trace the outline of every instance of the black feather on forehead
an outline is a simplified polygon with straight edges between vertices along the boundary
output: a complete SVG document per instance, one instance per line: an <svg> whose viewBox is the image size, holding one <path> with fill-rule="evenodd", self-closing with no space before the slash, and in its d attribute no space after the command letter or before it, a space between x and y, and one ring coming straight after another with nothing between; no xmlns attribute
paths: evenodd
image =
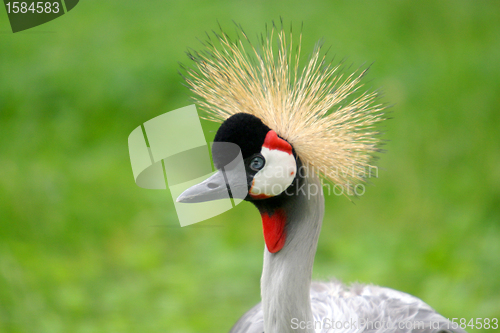
<svg viewBox="0 0 500 333"><path fill-rule="evenodd" d="M245 159L260 152L264 143L266 135L270 129L258 118L252 115L245 113L239 113L230 117L223 122L216 134L212 151L214 165L218 168L222 167L232 161L236 156L238 151L232 149L228 149L227 145L217 145L216 142L228 142L236 144L240 148L243 159Z"/></svg>

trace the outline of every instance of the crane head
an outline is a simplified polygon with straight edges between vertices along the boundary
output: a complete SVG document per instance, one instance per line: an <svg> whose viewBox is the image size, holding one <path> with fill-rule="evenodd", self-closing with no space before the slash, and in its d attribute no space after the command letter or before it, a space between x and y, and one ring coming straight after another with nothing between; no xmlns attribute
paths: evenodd
<svg viewBox="0 0 500 333"><path fill-rule="evenodd" d="M201 202L225 198L226 189L234 190L230 194L235 197L249 201L263 200L278 196L285 192L293 182L296 177L299 165L293 148L287 141L281 138L258 118L256 116L244 113L238 113L228 118L220 127L215 137L212 153L214 164L219 171L204 181L186 190L177 198L177 202ZM244 168L238 169L230 166L241 152ZM238 170L244 171L244 175L238 174ZM234 191L235 187L244 191ZM226 145L222 143L231 143L235 145Z"/></svg>

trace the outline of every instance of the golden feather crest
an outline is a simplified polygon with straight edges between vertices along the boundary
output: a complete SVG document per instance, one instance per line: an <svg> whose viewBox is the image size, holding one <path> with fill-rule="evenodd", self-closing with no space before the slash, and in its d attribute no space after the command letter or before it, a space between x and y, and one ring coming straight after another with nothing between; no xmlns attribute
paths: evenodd
<svg viewBox="0 0 500 333"><path fill-rule="evenodd" d="M381 140L375 125L385 119L382 105L376 103L377 92L358 93L362 85L361 80L366 70L346 76L340 72L341 64L334 66L326 60L326 55L321 53L321 45L317 44L304 66L299 66L301 49L302 32L294 51L292 32L286 33L282 26L278 29L274 24L255 46L239 26L239 30L243 37L233 41L222 30L204 44L205 48L202 52L191 51L187 53L196 64L196 68L186 69L185 79L191 90L196 94L195 101L207 114L205 119L220 122L237 113L243 112L257 116L269 127L292 145L304 165L311 167L320 175L336 184L350 187L365 180L368 171L373 167L370 163L374 153L379 151ZM357 91L357 97L352 96Z"/></svg>

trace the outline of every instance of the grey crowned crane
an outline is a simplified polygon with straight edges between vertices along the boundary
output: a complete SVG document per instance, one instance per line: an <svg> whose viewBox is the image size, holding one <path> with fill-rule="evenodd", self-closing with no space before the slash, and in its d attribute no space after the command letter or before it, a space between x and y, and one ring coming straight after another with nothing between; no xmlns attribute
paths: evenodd
<svg viewBox="0 0 500 333"><path fill-rule="evenodd" d="M339 73L339 67L327 62L318 43L304 66L300 66L300 39L296 48L292 48L292 35L273 25L256 46L252 44L241 29L242 38L233 41L222 31L206 43L204 51L187 53L195 63L195 68L186 69L185 80L196 96L197 103L207 112L207 119L222 122L213 142L230 142L239 146L244 162L245 178L235 185L245 189L243 199L254 204L261 214L265 244L263 270L261 280L261 301L239 319L230 332L235 333L342 332L464 332L419 299L408 294L387 288L358 284L346 286L338 282L311 282L313 264L324 213L323 179L353 190L356 184L363 182L374 153L380 150L380 135L373 127L385 119L384 107L376 103L376 92L353 93L359 90L364 71L344 77ZM222 169L235 154L213 146L213 164L220 170L208 179L188 189L179 196L177 201L188 203L220 199L222 192L229 188L228 179Z"/></svg>

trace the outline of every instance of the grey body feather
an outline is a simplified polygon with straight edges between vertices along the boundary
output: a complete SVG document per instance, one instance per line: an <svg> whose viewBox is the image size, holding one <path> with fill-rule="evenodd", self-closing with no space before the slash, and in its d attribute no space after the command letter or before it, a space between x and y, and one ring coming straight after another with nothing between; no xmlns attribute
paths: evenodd
<svg viewBox="0 0 500 333"><path fill-rule="evenodd" d="M431 333L446 332L465 333L464 329L458 328L436 312L428 305L416 297L392 289L369 285L354 284L349 287L337 281L330 282L314 282L311 286L311 305L314 317L312 325L316 325L315 333L341 333L360 332L369 333ZM264 333L263 313L261 303L259 303L241 317L233 327L229 333ZM290 322L291 329L294 323Z"/></svg>
<svg viewBox="0 0 500 333"><path fill-rule="evenodd" d="M262 301L241 317L229 333L287 333L291 332L316 333L330 332L403 333L409 332L428 333L446 332L465 333L462 329L453 327L449 321L437 313L428 305L416 297L392 289L368 285L354 284L348 287L337 281L323 283L311 282L313 264L324 212L324 198L321 191L313 191L314 187L321 190L321 185L315 174L310 174L304 178L303 186L307 191L299 191L287 201L284 208L287 213L287 237L285 245L280 252L274 253L264 250L264 264L261 282L261 295Z"/></svg>

